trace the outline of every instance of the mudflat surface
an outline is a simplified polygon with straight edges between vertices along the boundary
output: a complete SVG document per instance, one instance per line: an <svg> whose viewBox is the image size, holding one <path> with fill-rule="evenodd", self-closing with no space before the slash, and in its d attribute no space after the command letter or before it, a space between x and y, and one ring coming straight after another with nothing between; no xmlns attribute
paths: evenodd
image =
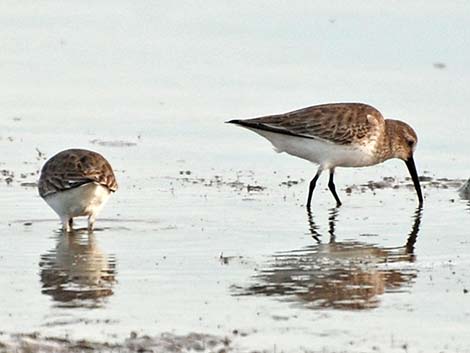
<svg viewBox="0 0 470 353"><path fill-rule="evenodd" d="M90 5L53 3L27 8L13 2L0 5L0 20L5 27L0 124L0 352L151 352L470 352L470 286L470 209L469 192L459 192L470 175L468 102L469 52L462 43L470 41L470 33L459 24L468 22L468 5L427 2L420 6L383 3L375 7L353 2L346 6L307 3L275 6L264 3L231 7L214 2L203 6L122 2L116 1ZM337 169L336 184L344 205L337 209L326 187L326 176L320 179L310 214L304 207L308 184L317 167L299 159L272 152L269 143L249 131L222 123L227 120L287 111L313 104L335 101L366 101L388 116L406 121L418 131L419 143L415 157L425 196L424 208L417 209L416 196L403 162L396 160L365 169ZM74 234L63 235L56 214L39 198L36 187L38 173L45 160L63 148L83 147L101 152L114 167L119 187L98 218L96 231L88 235L85 220L78 220Z"/></svg>

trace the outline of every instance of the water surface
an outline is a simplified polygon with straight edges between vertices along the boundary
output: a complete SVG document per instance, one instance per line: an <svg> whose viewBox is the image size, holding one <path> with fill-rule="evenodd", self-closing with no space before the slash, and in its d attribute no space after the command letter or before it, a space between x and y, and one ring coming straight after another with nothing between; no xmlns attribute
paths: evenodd
<svg viewBox="0 0 470 353"><path fill-rule="evenodd" d="M161 342L179 343L187 350L200 344L207 351L228 347L234 351L470 352L469 326L470 204L457 190L469 176L469 70L469 5L465 2L416 1L412 3L314 2L233 4L214 2L175 3L171 2L29 3L7 1L0 4L2 54L0 65L0 196L0 343L54 339L54 344L66 350L65 337L72 346L82 339L95 342L99 352L105 342L129 349L147 335L162 352L170 349ZM363 101L374 105L386 115L409 122L418 132L419 142L415 158L424 188L425 208L416 210L416 197L403 162L394 160L368 169L337 169L336 184L344 205L337 209L323 179L319 180L310 215L304 207L308 184L317 168L304 161L272 152L269 143L248 131L224 124L225 120L282 112L314 104L337 101ZM62 235L57 217L38 196L35 186L41 165L57 151L72 147L90 148L101 153L113 164L120 187L97 220L97 229L92 235L81 229L74 234ZM78 229L87 222L78 220Z"/></svg>

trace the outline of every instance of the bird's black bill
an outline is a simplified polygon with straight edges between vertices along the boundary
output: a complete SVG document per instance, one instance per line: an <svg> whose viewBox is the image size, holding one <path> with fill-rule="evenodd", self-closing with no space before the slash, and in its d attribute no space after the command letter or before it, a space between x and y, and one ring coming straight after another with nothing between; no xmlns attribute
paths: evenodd
<svg viewBox="0 0 470 353"><path fill-rule="evenodd" d="M417 193L418 198L420 207L423 203L423 198L421 189L418 175L416 169L415 163L414 162L413 157L410 157L409 159L405 161L406 164L410 174Z"/></svg>

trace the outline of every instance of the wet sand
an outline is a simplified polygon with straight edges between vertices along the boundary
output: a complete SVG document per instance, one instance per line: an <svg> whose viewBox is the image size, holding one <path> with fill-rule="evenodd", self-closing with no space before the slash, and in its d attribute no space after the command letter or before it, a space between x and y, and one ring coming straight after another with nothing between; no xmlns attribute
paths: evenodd
<svg viewBox="0 0 470 353"><path fill-rule="evenodd" d="M32 353L49 352L63 353L68 352L76 353L80 352L123 353L162 352L186 352L191 351L200 352L207 351L221 353L232 351L229 338L224 338L208 335L191 333L185 336L177 336L173 334L162 334L157 337L144 336L140 337L134 332L131 332L130 336L121 343L102 343L84 340L79 340L75 341L62 338L42 337L37 334L19 334L8 338L8 343L2 343L0 340L0 352L4 353L15 352L28 352Z"/></svg>
<svg viewBox="0 0 470 353"><path fill-rule="evenodd" d="M279 170L268 181L257 177L256 171L219 171L211 175L187 168L176 168L172 174L148 175L135 184L126 181L126 171L117 167L121 188L110 201L99 220L93 234L87 233L84 219L73 234L62 234L58 220L37 195L32 170L27 178L17 177L18 171L5 173L13 179L1 183L2 194L20 207L2 207L8 221L2 225L2 279L3 283L1 316L5 318L0 341L5 352L11 350L41 352L53 347L59 351L108 351L133 352L142 349L163 352L198 350L212 352L235 351L355 351L431 350L456 351L465 349L469 278L466 274L469 243L464 240L470 209L468 202L460 196L466 180L421 175L426 202L424 209L417 209L413 187L407 178L383 177L375 181L347 184L339 188L344 200L344 207L331 208L334 203L324 185L315 195L316 209L309 214L303 207L308 183L302 178L296 180ZM118 155L140 145L107 150L110 160L119 159ZM415 338L424 333L432 336L425 341ZM442 329L450 317L454 324ZM29 210L26 218L18 210ZM386 205L400 205L388 210Z"/></svg>

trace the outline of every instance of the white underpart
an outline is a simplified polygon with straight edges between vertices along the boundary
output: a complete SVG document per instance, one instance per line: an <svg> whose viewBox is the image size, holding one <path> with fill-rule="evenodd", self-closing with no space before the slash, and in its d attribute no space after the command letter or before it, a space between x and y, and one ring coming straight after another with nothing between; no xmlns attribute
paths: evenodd
<svg viewBox="0 0 470 353"><path fill-rule="evenodd" d="M332 169L336 167L363 167L373 165L377 163L373 153L376 141L372 141L368 144L364 145L341 145L320 139L306 138L299 137L262 130L249 128L251 130L268 139L272 144L277 153L285 152L300 158L308 160L319 165L319 170Z"/></svg>
<svg viewBox="0 0 470 353"><path fill-rule="evenodd" d="M59 216L66 231L70 231L69 222L71 218L83 216L88 216L88 226L91 231L96 217L108 199L110 195L109 189L97 183L93 182L71 189L49 195L44 198L47 203Z"/></svg>

